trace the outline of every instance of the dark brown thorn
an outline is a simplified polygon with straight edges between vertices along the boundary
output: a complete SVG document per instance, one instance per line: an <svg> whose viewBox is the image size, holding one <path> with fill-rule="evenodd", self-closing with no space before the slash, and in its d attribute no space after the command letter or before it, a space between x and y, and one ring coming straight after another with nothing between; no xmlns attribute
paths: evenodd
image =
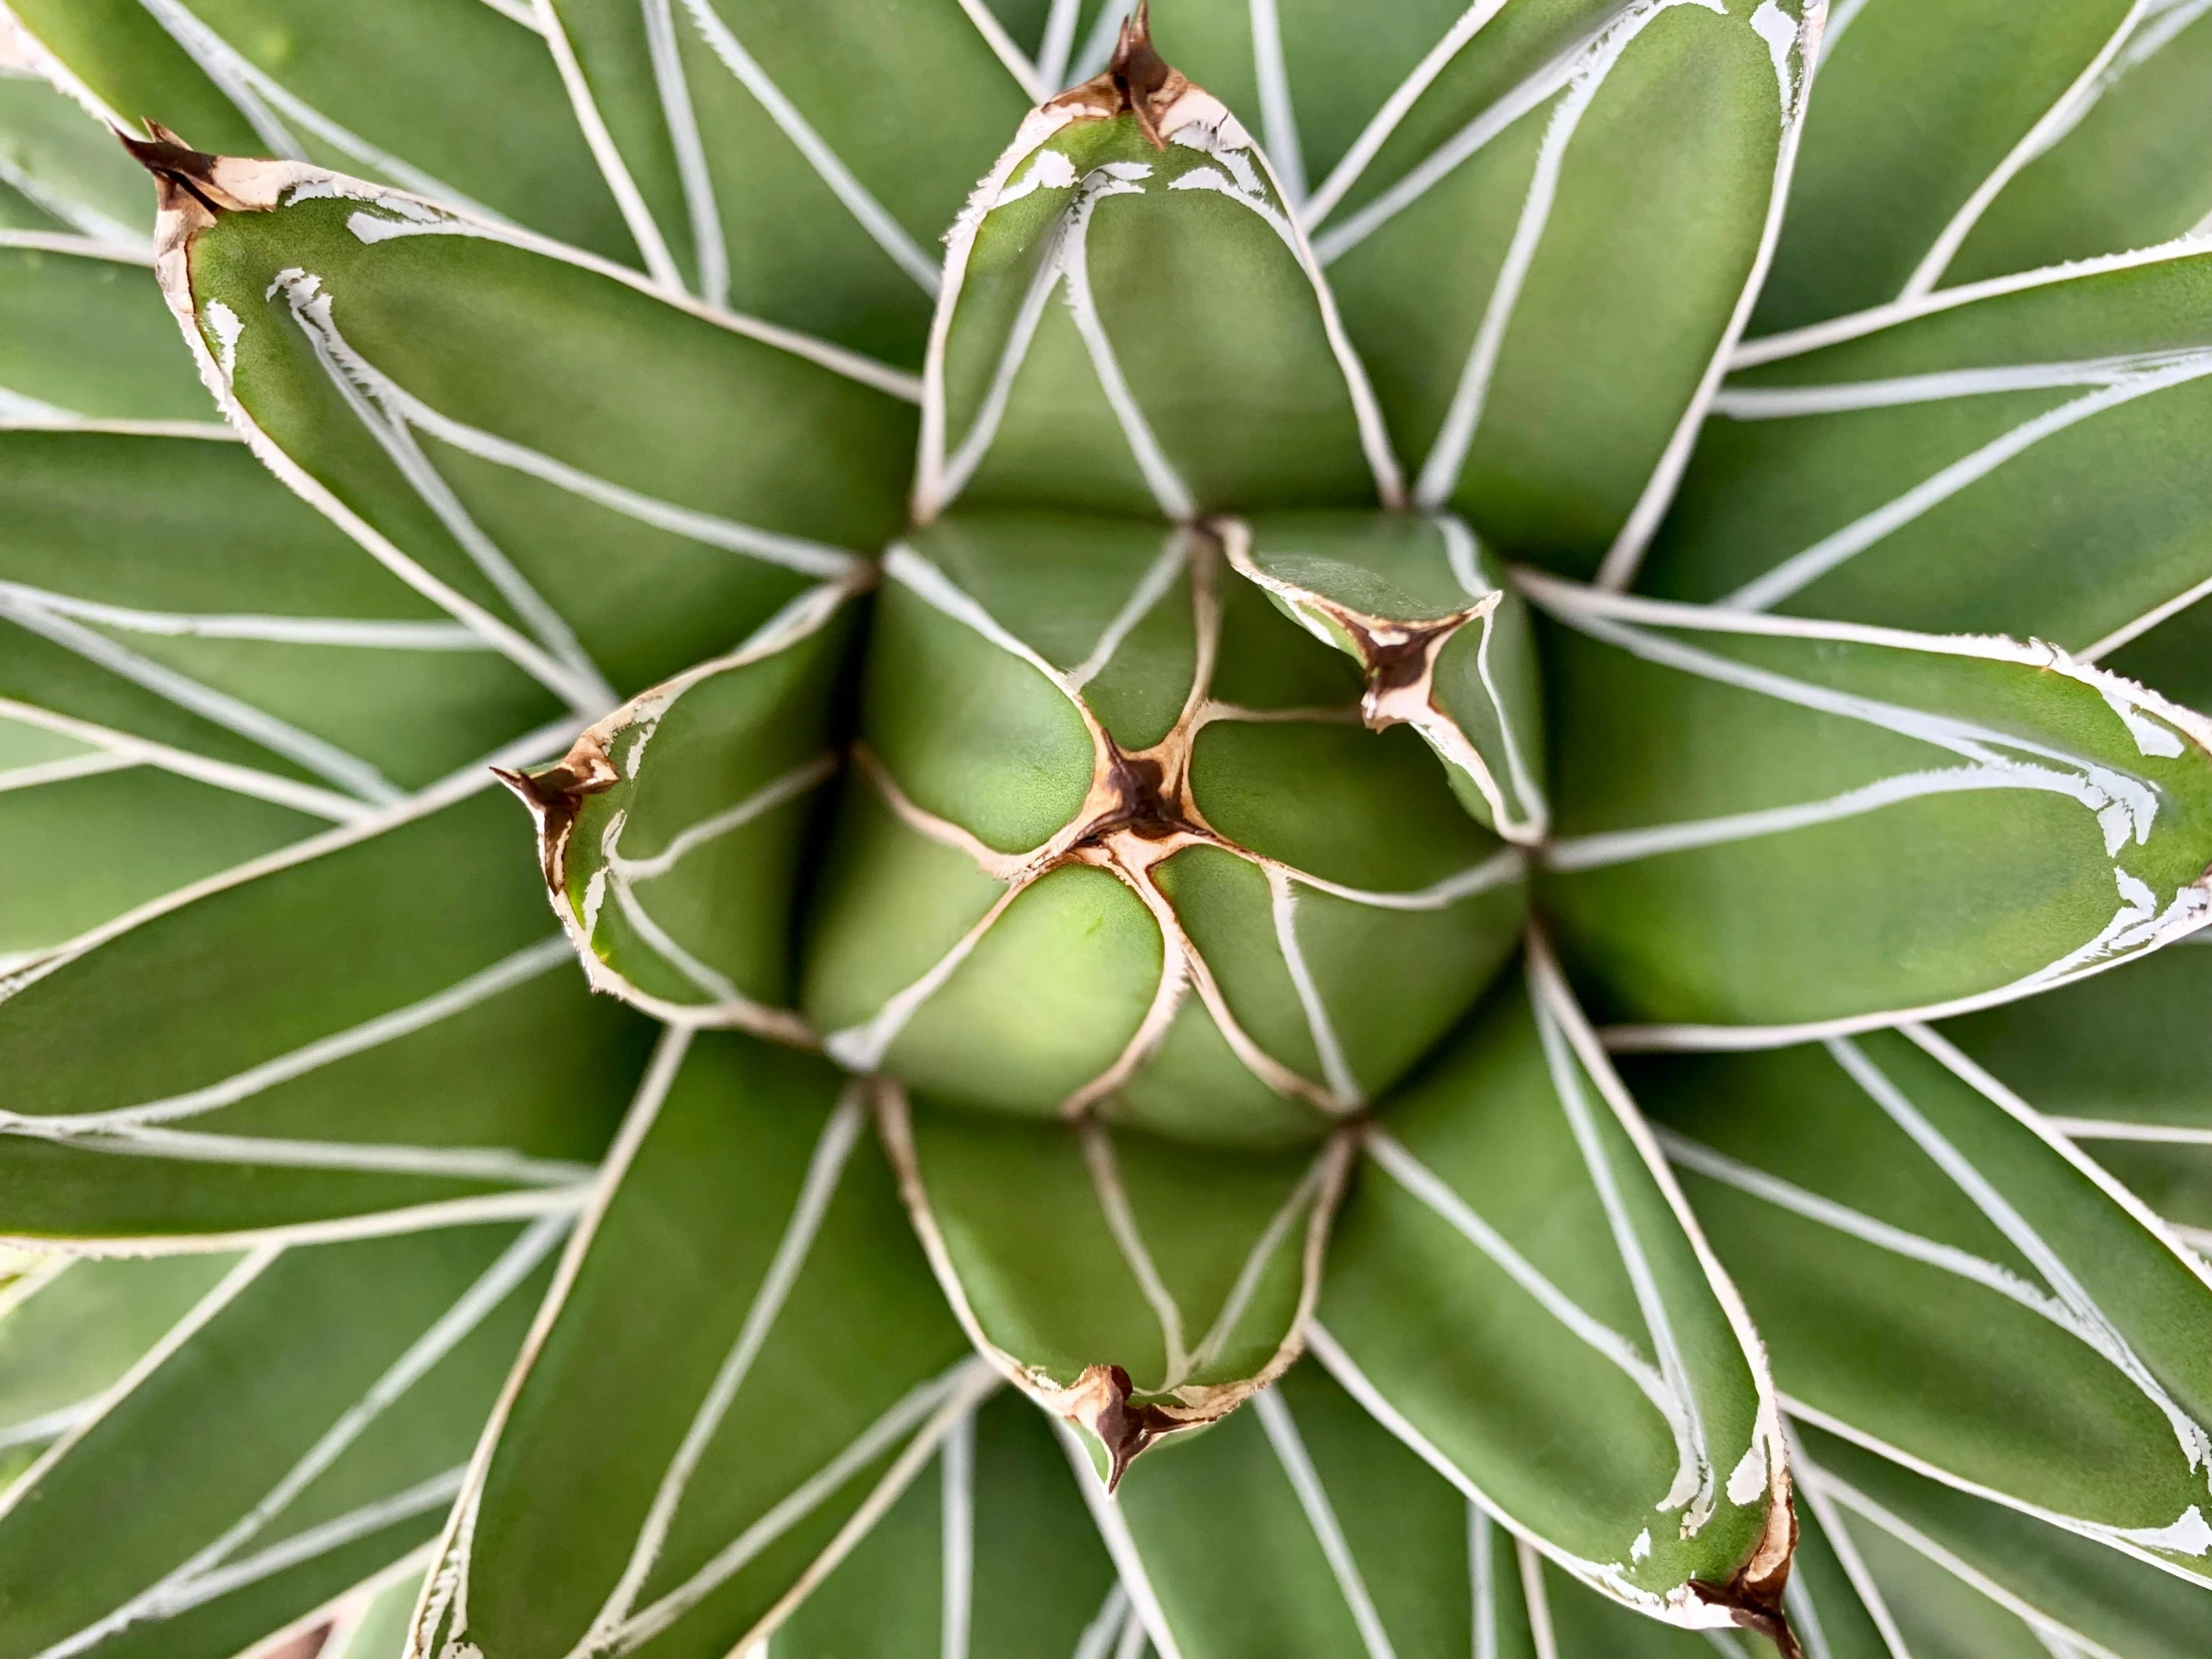
<svg viewBox="0 0 2212 1659"><path fill-rule="evenodd" d="M1106 1485L1111 1494L1137 1456L1167 1434L1187 1425L1153 1405L1131 1405L1132 1382L1127 1372L1118 1365L1105 1369L1111 1384L1111 1394L1089 1423L1107 1453L1109 1466Z"/></svg>
<svg viewBox="0 0 2212 1659"><path fill-rule="evenodd" d="M1772 1504L1764 1533L1749 1559L1724 1586L1693 1579L1688 1588L1706 1604L1726 1609L1736 1625L1767 1637L1779 1650L1783 1659L1804 1659L1804 1652L1790 1626L1784 1607L1785 1592L1793 1565L1798 1529L1795 1507L1785 1488Z"/></svg>
<svg viewBox="0 0 2212 1659"><path fill-rule="evenodd" d="M586 731L563 760L529 774L492 767L492 775L520 799L533 816L540 839L541 869L550 889L565 890L565 856L569 838L584 801L619 782L619 775L596 735Z"/></svg>
<svg viewBox="0 0 2212 1659"><path fill-rule="evenodd" d="M185 192L212 215L220 215L224 210L209 193L214 187L213 169L217 158L184 145L174 132L150 120L145 123L151 138L142 141L118 129L115 136L128 153L162 184Z"/></svg>
<svg viewBox="0 0 2212 1659"><path fill-rule="evenodd" d="M1165 149L1153 104L1175 73L1152 45L1149 23L1149 0L1140 0L1132 14L1123 21L1108 75L1123 107L1134 114L1146 138L1155 149Z"/></svg>

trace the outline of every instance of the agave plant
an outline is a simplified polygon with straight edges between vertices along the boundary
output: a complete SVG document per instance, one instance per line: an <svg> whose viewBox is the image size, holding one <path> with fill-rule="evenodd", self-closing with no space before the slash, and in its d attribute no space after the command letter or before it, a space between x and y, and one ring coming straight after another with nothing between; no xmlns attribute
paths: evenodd
<svg viewBox="0 0 2212 1659"><path fill-rule="evenodd" d="M2197 0L8 0L0 29L0 1659L1033 1659L2190 1658L2212 1646L2212 4Z"/></svg>

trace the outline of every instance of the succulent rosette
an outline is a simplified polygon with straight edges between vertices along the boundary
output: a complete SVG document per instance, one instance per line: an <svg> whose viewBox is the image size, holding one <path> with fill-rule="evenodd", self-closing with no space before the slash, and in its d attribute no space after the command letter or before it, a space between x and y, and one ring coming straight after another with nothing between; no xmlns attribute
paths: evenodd
<svg viewBox="0 0 2212 1659"><path fill-rule="evenodd" d="M2212 1073L2202 1036L2212 983L2212 8L2198 0L9 0L0 90L0 1659L1476 1658L2186 1659L2212 1628Z"/></svg>

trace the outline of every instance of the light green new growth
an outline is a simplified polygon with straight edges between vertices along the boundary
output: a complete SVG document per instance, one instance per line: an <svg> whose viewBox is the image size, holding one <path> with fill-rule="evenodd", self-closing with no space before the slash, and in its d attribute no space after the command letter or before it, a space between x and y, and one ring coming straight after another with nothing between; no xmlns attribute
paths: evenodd
<svg viewBox="0 0 2212 1659"><path fill-rule="evenodd" d="M0 1659L2202 1659L2212 1612L2212 3L2192 0L5 0L0 64Z"/></svg>

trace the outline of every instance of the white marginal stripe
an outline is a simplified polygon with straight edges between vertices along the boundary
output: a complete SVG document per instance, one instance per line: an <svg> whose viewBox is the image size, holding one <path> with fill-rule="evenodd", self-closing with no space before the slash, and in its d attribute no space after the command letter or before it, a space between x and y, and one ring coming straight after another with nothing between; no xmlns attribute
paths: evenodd
<svg viewBox="0 0 2212 1659"><path fill-rule="evenodd" d="M57 1437L89 1419L99 1408L99 1396L92 1396L0 1427L0 1449L39 1444Z"/></svg>
<svg viewBox="0 0 2212 1659"><path fill-rule="evenodd" d="M388 806L403 799L402 792L370 764L262 709L136 653L92 629L0 586L0 616L185 710L250 741L373 805Z"/></svg>
<svg viewBox="0 0 2212 1659"><path fill-rule="evenodd" d="M1150 1637L1158 1659L1182 1659L1181 1650L1144 1566L1143 1558L1114 1494L1108 1493L1081 1440L1064 1418L1053 1421L1071 1466L1075 1480L1117 1570L1120 1582L1137 1614L1136 1625Z"/></svg>
<svg viewBox="0 0 2212 1659"><path fill-rule="evenodd" d="M1138 168L1144 164L1116 163L1094 171L1084 179L1076 200L1067 212L1061 261L1069 308L1103 391L1156 503L1167 517L1183 522L1196 512L1195 500L1159 443L1122 372L1114 347L1097 309L1088 275L1087 238L1097 202L1107 196L1143 194L1142 186L1110 170Z"/></svg>
<svg viewBox="0 0 2212 1659"><path fill-rule="evenodd" d="M1382 1128L1371 1126L1366 1137L1367 1153L1397 1183L1494 1263L1562 1327L1628 1377L1673 1426L1682 1412L1666 1380L1635 1348L1631 1342L1580 1307L1478 1214L1440 1177L1419 1162Z"/></svg>
<svg viewBox="0 0 2212 1659"><path fill-rule="evenodd" d="M920 1471L954 1424L1002 1381L983 1361L970 1356L938 1378L915 1386L813 1475L767 1511L691 1577L621 1626L608 1653L617 1656L629 1654L661 1634L911 1431L914 1437L817 1565L826 1574L835 1557L847 1551ZM766 1623L789 1609L782 1603Z"/></svg>
<svg viewBox="0 0 2212 1659"><path fill-rule="evenodd" d="M1147 617L1181 577L1189 562L1189 545L1181 529L1170 531L1157 558L1147 568L1123 605L1107 625L1093 649L1083 661L1065 673L1067 686L1079 691L1108 666L1131 632Z"/></svg>
<svg viewBox="0 0 2212 1659"><path fill-rule="evenodd" d="M1904 774L1850 790L1823 801L1759 810L1712 819L1563 837L1542 847L1537 855L1546 868L1571 871L1598 868L1674 852L1782 833L1857 817L1909 801L1947 794L2018 790L2074 795L2073 791L2056 788L2047 776L1985 765Z"/></svg>
<svg viewBox="0 0 2212 1659"><path fill-rule="evenodd" d="M1935 288L1976 223L2017 173L2045 149L2078 118L2078 109L2092 96L2103 73L2143 20L2149 0L2136 0L2112 34L2074 80L1982 180L1945 225L1910 276L1899 296L1902 301L1917 298Z"/></svg>
<svg viewBox="0 0 2212 1659"><path fill-rule="evenodd" d="M2212 1434L2170 1393L2064 1260L1984 1172L1951 1142L1905 1092L1848 1037L1836 1037L1826 1043L1832 1057L2000 1233L2028 1260L2079 1325L2082 1338L2099 1351L2165 1416L2191 1468L2212 1473ZM2212 1547L2212 1531L2203 1542Z"/></svg>
<svg viewBox="0 0 2212 1659"><path fill-rule="evenodd" d="M1319 1200L1321 1189L1329 1177L1334 1156L1326 1145L1304 1178L1275 1213L1253 1245L1216 1318L1191 1356L1191 1371L1201 1371L1211 1364L1236 1330L1291 1227Z"/></svg>
<svg viewBox="0 0 2212 1659"><path fill-rule="evenodd" d="M1534 71L1471 119L1464 127L1383 191L1336 227L1316 234L1315 247L1323 265L1332 264L1416 201L1515 123L1565 89L1601 39L1610 22ZM1357 148L1324 186L1310 208L1316 225L1339 203L1351 180L1340 186L1337 179L1358 153Z"/></svg>
<svg viewBox="0 0 2212 1659"><path fill-rule="evenodd" d="M726 234L715 195L704 142L689 89L676 32L671 0L639 0L653 74L670 138L690 222L697 272L697 291L703 301L718 308L727 304L730 277Z"/></svg>
<svg viewBox="0 0 2212 1659"><path fill-rule="evenodd" d="M530 8L535 29L546 41L580 129L641 256L651 286L673 292L683 292L683 278L665 240L600 112L591 86L551 0L513 0Z"/></svg>
<svg viewBox="0 0 2212 1659"><path fill-rule="evenodd" d="M1808 353L1826 346L1875 333L1906 320L1948 310L1983 299L2112 273L2212 254L2212 237L2199 230L2145 249L2075 261L1933 291L1911 300L1897 300L1822 322L1742 342L1730 357L1730 368L1740 369Z"/></svg>
<svg viewBox="0 0 2212 1659"><path fill-rule="evenodd" d="M61 1134L102 1132L118 1127L164 1123L223 1108L342 1059L405 1037L537 978L571 959L566 938L556 935L523 948L429 996L314 1041L213 1083L140 1104L83 1113L38 1115L0 1112L0 1129L35 1125Z"/></svg>
<svg viewBox="0 0 2212 1659"><path fill-rule="evenodd" d="M2039 1634L2055 1637L2101 1659L2129 1659L2124 1655L2079 1633L1985 1574L1858 1488L1815 1464L1803 1465L1807 1484L1821 1490L1832 1502L1841 1503L1993 1602L2018 1616Z"/></svg>
<svg viewBox="0 0 2212 1659"><path fill-rule="evenodd" d="M1039 105L1059 90L1057 85L1048 85L1039 70L1015 44L996 15L983 0L959 0L962 11L1031 103Z"/></svg>
<svg viewBox="0 0 2212 1659"><path fill-rule="evenodd" d="M648 947L674 967L693 986L715 1000L716 1004L734 1009L748 1009L760 1007L726 975L687 949L648 911L620 870L609 870L611 890L623 919L640 935Z"/></svg>
<svg viewBox="0 0 2212 1659"><path fill-rule="evenodd" d="M2082 1327L2064 1304L2003 1266L1952 1245L1928 1238L1869 1215L1661 1126L1654 1131L1673 1163L1781 1209L1894 1254L1945 1272L2003 1296L2086 1342Z"/></svg>
<svg viewBox="0 0 2212 1659"><path fill-rule="evenodd" d="M0 582L0 594L52 613L99 626L163 637L244 640L273 643L426 652L489 652L492 646L463 624L450 620L410 621L257 614L155 612L108 604L10 582Z"/></svg>
<svg viewBox="0 0 2212 1659"><path fill-rule="evenodd" d="M1851 1587L1875 1625L1889 1659L1913 1659L1880 1588L1867 1566L1847 1523L1825 1488L1816 1482L1800 1481L1797 1485L1836 1554ZM1810 1462L1794 1432L1789 1439L1790 1465L1794 1471L1806 1468ZM1802 1575L1793 1574L1793 1584L1802 1584Z"/></svg>
<svg viewBox="0 0 2212 1659"><path fill-rule="evenodd" d="M2116 407L2212 374L2212 350L2177 355L2163 366L2109 378L2094 391L2030 418L1944 467L1897 497L1780 562L1764 574L1715 603L1724 608L1760 611L1787 599L2047 438Z"/></svg>
<svg viewBox="0 0 2212 1659"><path fill-rule="evenodd" d="M1471 1602L1472 1659L1498 1659L1498 1634L1490 1519L1479 1506L1470 1502L1466 1504L1467 1548Z"/></svg>
<svg viewBox="0 0 2212 1659"><path fill-rule="evenodd" d="M404 1394L518 1288L567 1232L572 1222L566 1216L535 1221L504 1251L470 1288L393 1362L360 1399L343 1411L264 1497L220 1535L163 1578L89 1626L41 1651L35 1659L67 1659L136 1624L166 1620L208 1598L203 1584L336 1462L380 1414ZM437 1497L424 1501L418 1488L395 1499L410 1514L448 1499L460 1484L450 1473L433 1479L450 1482ZM372 1530L399 1516L374 1517L364 1526L358 1512L334 1524ZM352 1533L345 1533L307 1553L333 1547ZM279 1568L267 1565L252 1574L255 1578Z"/></svg>
<svg viewBox="0 0 2212 1659"><path fill-rule="evenodd" d="M1166 1373L1160 1392L1181 1384L1193 1365L1186 1346L1181 1309L1165 1284L1143 1238L1124 1185L1108 1130L1093 1117L1086 1117L1078 1128L1087 1172L1102 1213L1124 1261L1159 1324L1163 1343Z"/></svg>
<svg viewBox="0 0 2212 1659"><path fill-rule="evenodd" d="M1362 1576L1322 1480L1311 1459L1289 1407L1278 1390L1269 1387L1252 1396L1251 1403L1321 1547L1361 1637L1368 1659L1395 1659L1390 1640Z"/></svg>
<svg viewBox="0 0 2212 1659"><path fill-rule="evenodd" d="M1536 1659L1562 1659L1555 1636L1541 1558L1526 1539L1516 1539L1516 1558Z"/></svg>
<svg viewBox="0 0 2212 1659"><path fill-rule="evenodd" d="M1318 227L1340 203L1423 93L1473 36L1501 10L1506 0L1475 0L1390 94L1318 190L1305 202L1301 217L1309 228Z"/></svg>
<svg viewBox="0 0 2212 1659"><path fill-rule="evenodd" d="M1253 63L1265 146L1286 202L1293 214L1298 213L1308 194L1305 165L1289 79L1276 0L1248 0Z"/></svg>
<svg viewBox="0 0 2212 1659"><path fill-rule="evenodd" d="M1349 1063L1320 990L1304 954L1297 932L1297 891L1291 877L1282 869L1269 864L1264 871L1271 894L1271 908L1277 945L1305 1015L1309 1033L1315 1045L1325 1080L1332 1094L1348 1108L1364 1104L1365 1092Z"/></svg>
<svg viewBox="0 0 2212 1659"><path fill-rule="evenodd" d="M1570 1049L1552 1002L1561 989L1532 965L1527 975L1529 998L1554 1093L1571 1130L1646 1326L1664 1383L1666 1400L1657 1399L1675 1437L1679 1462L1675 1483L1656 1506L1661 1512L1688 1504L1682 1524L1685 1536L1700 1530L1715 1506L1715 1473L1699 1404L1661 1292L1585 1094L1578 1062Z"/></svg>
<svg viewBox="0 0 2212 1659"><path fill-rule="evenodd" d="M837 764L835 756L822 756L798 766L740 802L690 826L671 838L661 852L636 858L619 852L609 855L608 864L633 884L669 873L679 862L702 845L732 831L818 787L835 773Z"/></svg>
<svg viewBox="0 0 2212 1659"><path fill-rule="evenodd" d="M1125 1624L1133 1618L1129 1593L1117 1579L1110 1588L1098 1612L1080 1635L1072 1659L1108 1659ZM1141 1621L1137 1621L1137 1628L1142 1629ZM1073 6L1066 8L1072 14Z"/></svg>
<svg viewBox="0 0 2212 1659"><path fill-rule="evenodd" d="M2140 372L2160 369L2205 356L2205 347L2193 346L2060 361L1998 364L1938 370L1867 381L1817 382L1795 385L1723 387L1712 400L1712 412L1737 420L1754 421L1906 406L1962 397L2078 386L2113 386Z"/></svg>
<svg viewBox="0 0 2212 1659"><path fill-rule="evenodd" d="M849 1086L823 1128L783 1235L736 1336L658 1485L623 1572L576 1649L577 1655L588 1655L615 1641L631 1622L636 1599L658 1561L688 1487L761 1351L809 1255L865 1118L856 1085Z"/></svg>
<svg viewBox="0 0 2212 1659"><path fill-rule="evenodd" d="M944 1436L940 1451L941 1615L940 1659L968 1659L973 1593L974 1537L974 1414L970 1411L955 1418Z"/></svg>
<svg viewBox="0 0 2212 1659"><path fill-rule="evenodd" d="M1068 71L1083 0L1051 0L1036 59L1037 83L1047 90L1047 96L1064 88L1068 82Z"/></svg>
<svg viewBox="0 0 2212 1659"><path fill-rule="evenodd" d="M567 693L583 712L595 713L620 701L576 638L566 619L542 596L470 514L450 484L424 454L405 415L378 397L385 378L344 339L332 316L332 294L322 291L320 278L295 267L278 273L276 282L334 388L425 505L486 578L530 628L536 643L562 668Z"/></svg>
<svg viewBox="0 0 2212 1659"><path fill-rule="evenodd" d="M88 753L0 772L0 794L35 788L116 771L133 769L147 764L137 757L108 750L96 750Z"/></svg>
<svg viewBox="0 0 2212 1659"><path fill-rule="evenodd" d="M1646 26L1677 4L1713 5L1714 0L1644 0L1614 21L1573 65L1565 89L1547 124L1517 223L1441 427L1420 472L1413 496L1416 506L1432 512L1452 495L1482 415L1490 382L1512 316L1546 229L1559 187L1567 150L1581 121L1614 67ZM1340 227L1340 253L1343 235L1355 227Z"/></svg>
<svg viewBox="0 0 2212 1659"><path fill-rule="evenodd" d="M701 37L729 71L754 98L870 238L928 294L935 296L939 280L938 265L863 186L748 52L708 0L682 0Z"/></svg>

